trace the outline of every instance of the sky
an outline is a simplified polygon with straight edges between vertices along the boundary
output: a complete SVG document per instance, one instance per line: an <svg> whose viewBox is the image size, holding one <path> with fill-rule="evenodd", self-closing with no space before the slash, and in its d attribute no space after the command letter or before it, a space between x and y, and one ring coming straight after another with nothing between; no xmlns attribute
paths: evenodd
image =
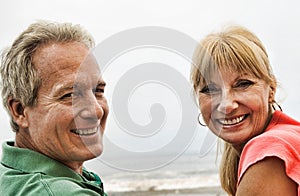
<svg viewBox="0 0 300 196"><path fill-rule="evenodd" d="M129 0L123 1L112 0L108 1L100 0L25 0L3 0L0 4L0 50L9 45L30 24L40 19L62 22L70 22L82 25L91 33L100 47L105 45L106 41L112 44L109 49L126 43L112 42L125 35L124 31L132 29L139 29L143 32L147 26L158 27L159 32L168 31L172 36L165 38L171 40L176 38L178 32L185 36L181 41L192 39L198 41L210 32L220 29L225 25L236 24L245 26L256 34L262 41L267 49L274 72L277 77L280 86L277 92L277 100L281 105L284 111L293 117L300 120L300 106L298 102L300 95L298 88L300 81L299 73L300 69L299 53L300 49L300 22L299 1L293 0L186 0ZM181 103L183 99L182 93L190 92L172 88L172 85L178 83L173 81L171 86L167 82L156 79L154 83L148 80L136 86L129 96L127 103L128 109L128 115L140 128L155 119L153 114L163 108L165 117L162 125L165 131L159 131L149 136L149 140L141 136L134 139L134 132L127 134L126 129L121 129L120 120L116 120L117 116L116 111L112 111L109 120L106 134L110 142L127 151L136 151L147 152L153 150L162 149L178 136L181 120L188 118L197 120L195 115L184 117L185 102ZM185 60L171 47L167 49L163 47L146 46L135 49L131 46L128 50L120 51L116 58L110 60L110 64L105 73L108 85L107 90L108 97L111 97L110 107L114 109L113 102L114 90L121 80L123 75L134 68L150 62L154 65L164 65L179 74L178 77L187 82L190 68ZM206 129L196 127L190 134L183 145L192 150L199 150L199 142L203 144L207 133ZM1 106L0 110L1 126L1 142L8 139L13 139L14 135L10 130L8 117L5 111ZM134 42L139 34L135 32L129 36L131 42ZM181 67L175 63L181 62L187 66ZM154 105L159 102L158 108ZM123 62L128 63L122 67Z"/></svg>

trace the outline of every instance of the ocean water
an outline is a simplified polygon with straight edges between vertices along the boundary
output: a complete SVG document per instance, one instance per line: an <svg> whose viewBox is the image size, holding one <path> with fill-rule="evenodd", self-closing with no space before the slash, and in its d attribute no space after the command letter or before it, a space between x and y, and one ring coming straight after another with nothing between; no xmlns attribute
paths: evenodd
<svg viewBox="0 0 300 196"><path fill-rule="evenodd" d="M160 195L177 195L181 196L186 195L205 195L209 196L216 195L225 195L220 186L218 171L221 154L216 159L216 152L213 151L204 156L200 156L196 153L190 153L182 155L167 165L148 171L140 171L138 172L121 170L107 165L98 159L89 162L85 165L89 169L93 169L96 173L100 175L104 183L105 191L111 196L125 196L133 195L131 196L139 195L143 196ZM118 160L125 162L123 165L133 163L144 164L145 162L154 161L158 161L161 157L163 160L163 156L155 156L148 159L131 159L130 161L122 159Z"/></svg>

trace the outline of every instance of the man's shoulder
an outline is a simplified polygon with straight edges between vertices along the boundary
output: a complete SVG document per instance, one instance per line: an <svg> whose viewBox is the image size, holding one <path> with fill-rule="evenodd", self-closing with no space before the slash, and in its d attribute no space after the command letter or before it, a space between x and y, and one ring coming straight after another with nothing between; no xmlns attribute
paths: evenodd
<svg viewBox="0 0 300 196"><path fill-rule="evenodd" d="M0 196L11 195L62 195L66 196L75 194L98 195L102 192L103 188L93 180L83 177L64 165L57 161L36 152L27 149L15 148L12 144L6 143L3 147L3 155L0 166Z"/></svg>
<svg viewBox="0 0 300 196"><path fill-rule="evenodd" d="M95 187L93 187L90 183L82 181L78 181L74 179L66 177L52 177L41 175L41 182L40 182L44 187L44 188L48 189L51 194L56 195L61 195L68 196L68 195L72 196L81 194L90 195L100 195L96 192L95 191Z"/></svg>
<svg viewBox="0 0 300 196"><path fill-rule="evenodd" d="M20 171L9 169L3 169L3 166L0 166L0 172L1 170L0 179L0 196L11 195L49 195L54 196L58 195L71 196L78 194L95 195L100 195L94 191L90 188L88 183L77 181L71 178L65 177L56 177L50 176L40 173L24 173Z"/></svg>
<svg viewBox="0 0 300 196"><path fill-rule="evenodd" d="M48 193L49 189L45 187L41 181L41 175L37 173L35 174L24 173L24 172L9 168L6 167L2 165L0 167L0 195L31 195L36 194L51 195L51 193Z"/></svg>

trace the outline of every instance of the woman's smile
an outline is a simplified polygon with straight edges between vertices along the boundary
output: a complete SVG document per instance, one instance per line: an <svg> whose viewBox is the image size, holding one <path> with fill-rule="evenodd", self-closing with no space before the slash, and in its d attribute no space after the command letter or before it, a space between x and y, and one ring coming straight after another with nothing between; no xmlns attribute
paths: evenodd
<svg viewBox="0 0 300 196"><path fill-rule="evenodd" d="M237 117L226 118L222 118L216 119L216 122L220 124L224 127L227 128L225 127L229 127L241 124L249 115L247 114L243 114L245 115L235 116Z"/></svg>

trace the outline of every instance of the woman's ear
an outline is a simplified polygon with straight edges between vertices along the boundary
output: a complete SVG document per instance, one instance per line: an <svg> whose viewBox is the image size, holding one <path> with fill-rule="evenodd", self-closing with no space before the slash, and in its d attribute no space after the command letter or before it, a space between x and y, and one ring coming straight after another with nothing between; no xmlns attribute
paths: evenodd
<svg viewBox="0 0 300 196"><path fill-rule="evenodd" d="M269 103L273 103L275 99L275 96L276 88L275 88L271 86L270 85L269 96Z"/></svg>
<svg viewBox="0 0 300 196"><path fill-rule="evenodd" d="M8 99L8 104L10 112L14 122L21 128L26 128L28 127L28 123L27 118L24 112L24 108L23 104L19 101L10 97Z"/></svg>

